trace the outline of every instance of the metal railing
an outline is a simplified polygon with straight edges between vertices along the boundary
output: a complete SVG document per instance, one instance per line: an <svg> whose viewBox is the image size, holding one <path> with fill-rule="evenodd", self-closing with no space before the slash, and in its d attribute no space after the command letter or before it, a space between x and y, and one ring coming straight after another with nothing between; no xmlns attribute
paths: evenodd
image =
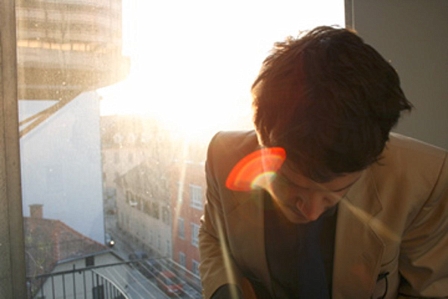
<svg viewBox="0 0 448 299"><path fill-rule="evenodd" d="M101 269L127 264L127 261L122 263L118 263L106 265L88 267L81 269L76 269L58 272L31 277L27 277L28 297L30 299L107 299L129 299L122 288L115 282L101 271Z"/></svg>

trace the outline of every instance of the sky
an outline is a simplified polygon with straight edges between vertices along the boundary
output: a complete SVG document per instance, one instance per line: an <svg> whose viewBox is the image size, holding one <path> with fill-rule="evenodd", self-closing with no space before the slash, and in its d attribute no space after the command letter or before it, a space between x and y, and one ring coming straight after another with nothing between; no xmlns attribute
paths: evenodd
<svg viewBox="0 0 448 299"><path fill-rule="evenodd" d="M326 0L288 0L265 1L261 0L236 0L220 1L200 0L180 1L182 0L162 1L123 0L123 53L131 58L131 68L129 76L123 81L99 91L103 98L101 105L101 115L120 114L144 114L158 119L175 129L190 135L203 135L211 131L249 126L251 118L250 87L258 72L262 62L273 46L274 42L283 40L288 36L296 36L301 30L308 30L319 25L335 25L344 26L344 1Z"/></svg>

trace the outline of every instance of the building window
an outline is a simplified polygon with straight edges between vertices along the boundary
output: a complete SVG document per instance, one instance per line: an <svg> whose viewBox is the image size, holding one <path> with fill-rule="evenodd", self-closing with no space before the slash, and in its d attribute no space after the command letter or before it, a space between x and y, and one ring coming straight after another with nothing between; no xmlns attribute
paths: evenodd
<svg viewBox="0 0 448 299"><path fill-rule="evenodd" d="M137 196L135 197L136 201L136 205L137 203L136 207L138 210L142 210L143 209L142 206L143 202L141 197L139 196Z"/></svg>
<svg viewBox="0 0 448 299"><path fill-rule="evenodd" d="M179 263L182 267L186 268L186 257L185 253L181 252L179 252Z"/></svg>
<svg viewBox="0 0 448 299"><path fill-rule="evenodd" d="M158 219L160 218L159 203L155 202L153 202L152 205L152 217L156 218L154 219Z"/></svg>
<svg viewBox="0 0 448 299"><path fill-rule="evenodd" d="M192 185L191 183L190 188L190 206L194 208L199 210L203 210L202 190L202 187L197 185Z"/></svg>
<svg viewBox="0 0 448 299"><path fill-rule="evenodd" d="M123 136L119 135L121 134L117 134L113 136L114 143L117 144L121 144L123 140Z"/></svg>
<svg viewBox="0 0 448 299"><path fill-rule="evenodd" d="M196 247L198 247L198 243L199 241L198 237L199 233L199 227L201 227L197 224L193 223L191 225L192 236L191 237L192 241L192 245Z"/></svg>
<svg viewBox="0 0 448 299"><path fill-rule="evenodd" d="M164 223L168 225L169 225L171 220L170 219L170 211L168 207L163 207L162 210L162 219L163 223Z"/></svg>
<svg viewBox="0 0 448 299"><path fill-rule="evenodd" d="M126 197L125 195L126 199L126 203L129 204L130 204L131 200L131 193L130 192L126 190L125 193L126 191Z"/></svg>
<svg viewBox="0 0 448 299"><path fill-rule="evenodd" d="M199 272L199 262L193 259L192 262L192 271L195 275L199 276L200 275Z"/></svg>
<svg viewBox="0 0 448 299"><path fill-rule="evenodd" d="M172 253L171 252L171 244L170 240L166 240L166 256L167 256L171 257Z"/></svg>
<svg viewBox="0 0 448 299"><path fill-rule="evenodd" d="M148 215L151 215L152 211L151 213L151 202L147 200L146 199L143 203L143 212Z"/></svg>
<svg viewBox="0 0 448 299"><path fill-rule="evenodd" d="M129 192L128 195L129 193L129 202L130 206L135 208L136 206L137 208L137 201L136 197L133 193Z"/></svg>
<svg viewBox="0 0 448 299"><path fill-rule="evenodd" d="M95 264L94 256L90 256L85 258L85 263L86 267L92 266L96 265Z"/></svg>
<svg viewBox="0 0 448 299"><path fill-rule="evenodd" d="M179 218L178 221L178 237L181 239L185 239L185 233L184 220L183 218Z"/></svg>

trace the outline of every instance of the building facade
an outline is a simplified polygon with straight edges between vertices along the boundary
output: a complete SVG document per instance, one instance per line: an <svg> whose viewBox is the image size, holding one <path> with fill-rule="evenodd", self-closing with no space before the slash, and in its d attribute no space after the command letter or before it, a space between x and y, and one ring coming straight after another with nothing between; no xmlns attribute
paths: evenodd
<svg viewBox="0 0 448 299"><path fill-rule="evenodd" d="M198 235L199 235L200 219L203 213L205 198L206 187L204 171L204 162L188 160L179 164L181 172L185 174L179 177L177 184L178 192L171 197L172 212L175 216L173 219L173 260L186 270L186 277L193 285L200 286L199 275L199 268L200 259L198 246L199 242Z"/></svg>

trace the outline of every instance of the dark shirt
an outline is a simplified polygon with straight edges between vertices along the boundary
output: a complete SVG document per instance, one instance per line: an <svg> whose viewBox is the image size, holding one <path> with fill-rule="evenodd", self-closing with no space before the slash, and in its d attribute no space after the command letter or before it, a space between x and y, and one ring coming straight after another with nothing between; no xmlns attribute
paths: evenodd
<svg viewBox="0 0 448 299"><path fill-rule="evenodd" d="M264 197L264 203L265 209L264 216L265 238L265 246L269 270L275 296L271 297L268 290L261 282L255 279L255 275L247 275L253 287L258 299L283 298L300 298L299 268L304 268L303 262L300 258L303 240L303 235L310 230L319 227L319 237L316 245L320 251L320 262L309 264L305 266L314 270L307 273L306 282L313 281L317 281L323 284L328 289L318 294L307 294L306 298L331 299L334 241L337 213L337 206L327 211L317 220L309 224L295 224L288 221L280 210L276 207L268 193ZM229 298L229 286L227 285L218 289L211 299ZM316 264L322 264L320 268ZM236 298L242 298L238 296Z"/></svg>
<svg viewBox="0 0 448 299"><path fill-rule="evenodd" d="M337 206L327 211L319 217L316 221L306 224L295 224L288 221L281 211L275 205L269 195L265 195L265 218L264 222L265 230L265 245L269 269L275 294L275 298L300 298L301 290L300 283L319 283L324 289L326 285L327 290L318 294L311 294L307 293L306 298L331 298L332 275L333 263L334 241L337 212L336 214ZM309 259L301 260L303 242L310 242L315 242L314 246L313 253L320 251L319 260L310 264ZM308 239L304 241L303 236L311 230L313 235L317 227L319 236L317 236L314 241ZM305 274L306 279L299 279L300 276L299 269L304 268L312 269Z"/></svg>

